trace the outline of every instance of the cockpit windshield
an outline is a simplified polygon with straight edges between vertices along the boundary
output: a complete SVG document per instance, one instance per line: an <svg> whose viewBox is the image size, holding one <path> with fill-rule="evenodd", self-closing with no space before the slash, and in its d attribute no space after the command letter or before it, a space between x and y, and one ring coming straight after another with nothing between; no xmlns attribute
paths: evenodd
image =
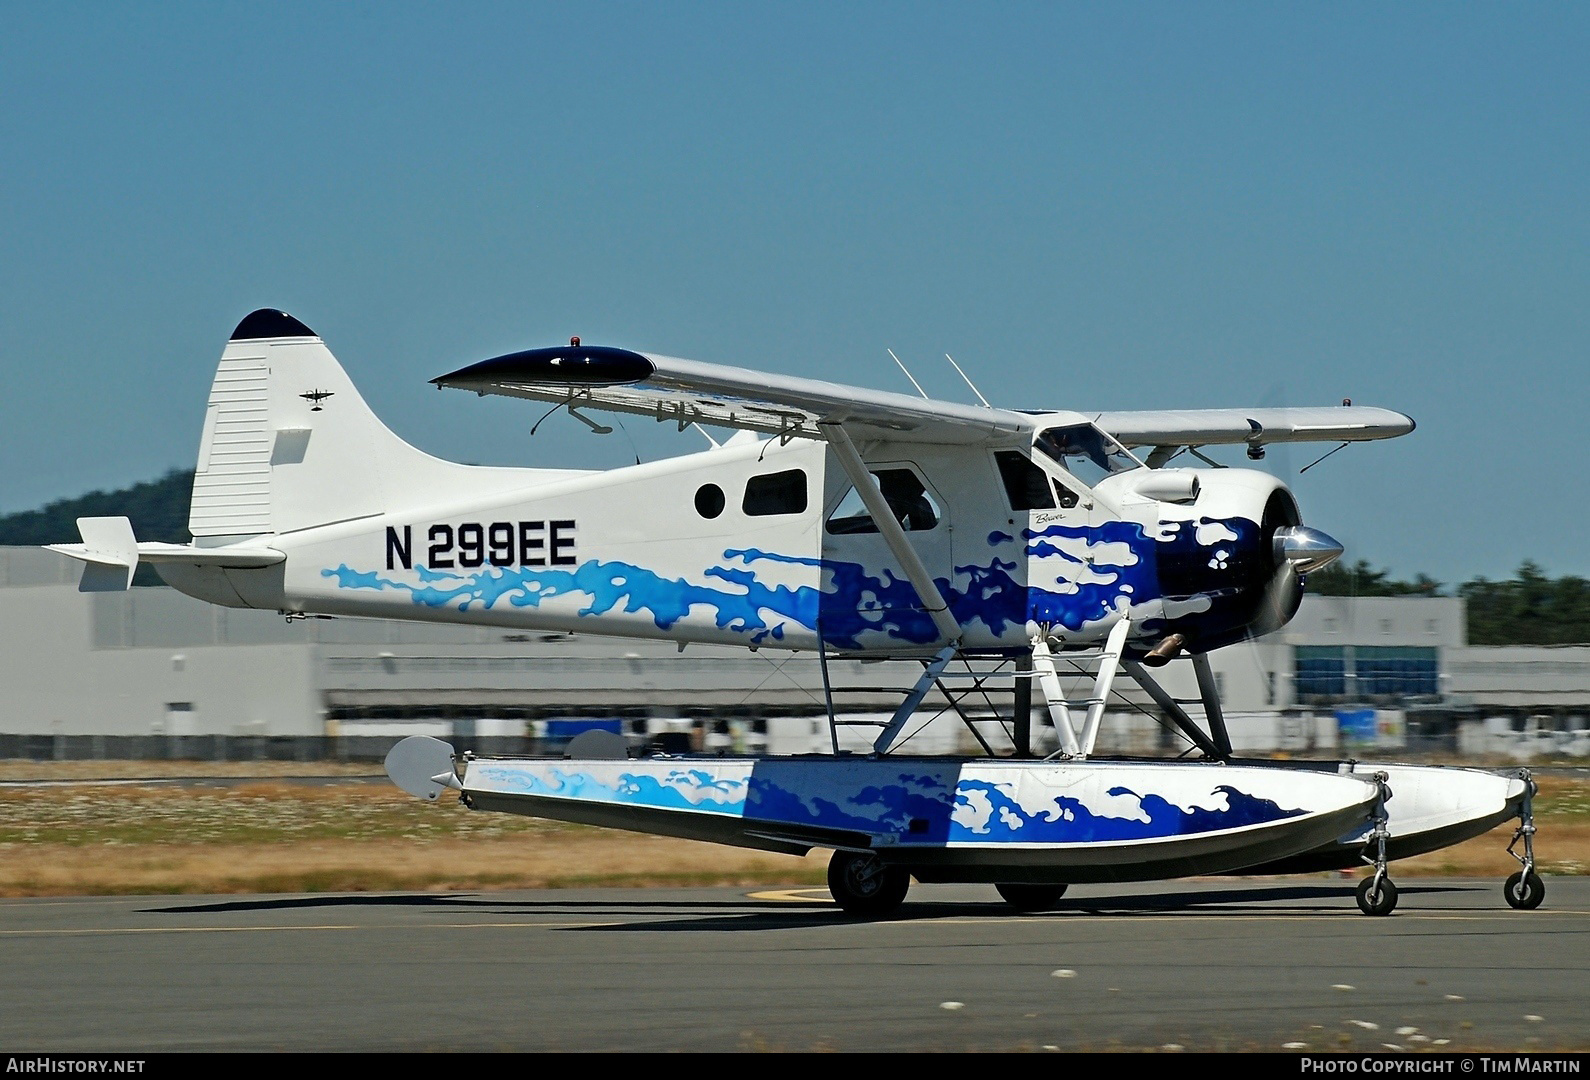
<svg viewBox="0 0 1590 1080"><path fill-rule="evenodd" d="M1144 467L1140 462L1102 430L1091 424L1080 424L1071 426L1046 429L1036 439L1035 446L1072 475L1091 487L1110 475Z"/></svg>

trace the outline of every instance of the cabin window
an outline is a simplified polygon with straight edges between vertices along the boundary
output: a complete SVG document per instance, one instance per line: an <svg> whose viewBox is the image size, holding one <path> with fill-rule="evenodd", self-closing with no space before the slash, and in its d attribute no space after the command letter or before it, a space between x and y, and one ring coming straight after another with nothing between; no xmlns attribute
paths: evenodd
<svg viewBox="0 0 1590 1080"><path fill-rule="evenodd" d="M807 477L803 470L796 469L753 477L747 483L742 503L742 511L749 516L769 516L803 513L807 508Z"/></svg>
<svg viewBox="0 0 1590 1080"><path fill-rule="evenodd" d="M1012 509L1018 511L1053 509L1056 504L1048 476L1025 455L1012 451L1000 451L995 453L996 462Z"/></svg>
<svg viewBox="0 0 1590 1080"><path fill-rule="evenodd" d="M1067 427L1050 428L1042 432L1035 441L1036 448L1085 484L1094 485L1110 475L1143 467L1141 463L1105 432L1091 424L1080 424Z"/></svg>
<svg viewBox="0 0 1590 1080"><path fill-rule="evenodd" d="M995 456L1012 510L1019 511L1053 509L1057 504L1062 508L1074 508L1078 502L1078 496L1064 485L1052 479L1027 456L1016 451L999 451Z"/></svg>
<svg viewBox="0 0 1590 1080"><path fill-rule="evenodd" d="M726 502L724 493L718 485L709 483L700 487L695 495L694 504L697 511L703 518L710 519L717 518L725 508Z"/></svg>
<svg viewBox="0 0 1590 1080"><path fill-rule="evenodd" d="M937 505L920 479L910 468L872 470L871 476L904 531L926 531L935 528L942 516ZM827 521L826 530L833 535L877 533L878 529L860 496L854 488L850 488Z"/></svg>

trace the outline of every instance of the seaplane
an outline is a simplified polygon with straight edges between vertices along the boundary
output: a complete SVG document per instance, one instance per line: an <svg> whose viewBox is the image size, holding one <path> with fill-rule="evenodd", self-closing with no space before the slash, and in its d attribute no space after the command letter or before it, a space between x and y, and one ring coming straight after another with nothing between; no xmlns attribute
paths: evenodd
<svg viewBox="0 0 1590 1080"><path fill-rule="evenodd" d="M1018 911L1051 910L1070 884L1367 867L1356 897L1366 915L1387 915L1398 902L1388 863L1479 835L1514 817L1521 868L1503 889L1514 908L1540 904L1529 776L1393 763L1240 761L1233 752L1208 654L1283 626L1297 611L1309 575L1342 554L1341 544L1304 521L1289 487L1264 470L1218 466L1202 449L1231 444L1258 460L1272 444L1365 442L1409 434L1415 422L1399 412L1367 406L1107 412L994 407L956 403L581 342L528 349L470 364L432 380L438 388L522 398L607 431L589 412L734 432L701 451L608 470L488 467L446 462L410 446L378 420L321 338L288 313L263 308L242 319L224 348L206 410L190 507L191 544L139 543L126 518L81 518L81 542L53 548L85 563L81 589L125 589L142 561L178 590L214 604L317 616L430 620L816 653L825 678L831 658L906 660L919 675L862 750L842 751L831 693L825 691L832 752L777 757L648 752L611 733L587 732L561 757L481 758L424 735L399 741L386 760L391 780L422 800L455 791L464 806L793 854L831 849L827 884L843 910L867 918L895 913L913 881L990 883ZM972 691L986 695L995 671L1009 684L1011 752L945 756L908 753L911 728L931 693L957 705ZM1190 749L1175 760L1124 759L1095 753L1106 704L1118 675L1137 681ZM1193 665L1200 698L1176 699L1154 676L1170 661ZM1082 662L1092 687L1086 698L1067 699L1057 668ZM1033 752L1035 697L1054 727L1055 752Z"/></svg>

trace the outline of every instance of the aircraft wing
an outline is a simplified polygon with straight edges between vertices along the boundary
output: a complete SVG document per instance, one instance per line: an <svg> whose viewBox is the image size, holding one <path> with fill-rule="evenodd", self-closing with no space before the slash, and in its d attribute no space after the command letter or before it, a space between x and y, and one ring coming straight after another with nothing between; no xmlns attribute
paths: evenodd
<svg viewBox="0 0 1590 1080"><path fill-rule="evenodd" d="M1218 444L1370 441L1395 437L1412 432L1416 423L1408 416L1391 410L1362 406L1328 406L1324 407L1103 412L1091 415L1095 423L1129 448L1147 446L1174 447Z"/></svg>
<svg viewBox="0 0 1590 1080"><path fill-rule="evenodd" d="M1036 426L1033 418L1018 412L927 399L827 382L600 346L571 346L520 352L489 359L432 380L435 385L570 405L575 411L586 408L631 413L685 425L695 423L743 429L785 437L824 438L816 424L840 422L853 438L960 444L1004 442Z"/></svg>

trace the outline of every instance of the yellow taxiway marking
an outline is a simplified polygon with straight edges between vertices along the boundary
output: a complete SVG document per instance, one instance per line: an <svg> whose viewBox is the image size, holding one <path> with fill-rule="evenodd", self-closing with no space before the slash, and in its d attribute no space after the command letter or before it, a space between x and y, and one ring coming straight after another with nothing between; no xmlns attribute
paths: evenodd
<svg viewBox="0 0 1590 1080"><path fill-rule="evenodd" d="M803 889L786 889L761 891L748 894L748 899L789 903L810 903L835 904L830 894L826 889L816 888L805 888Z"/></svg>

